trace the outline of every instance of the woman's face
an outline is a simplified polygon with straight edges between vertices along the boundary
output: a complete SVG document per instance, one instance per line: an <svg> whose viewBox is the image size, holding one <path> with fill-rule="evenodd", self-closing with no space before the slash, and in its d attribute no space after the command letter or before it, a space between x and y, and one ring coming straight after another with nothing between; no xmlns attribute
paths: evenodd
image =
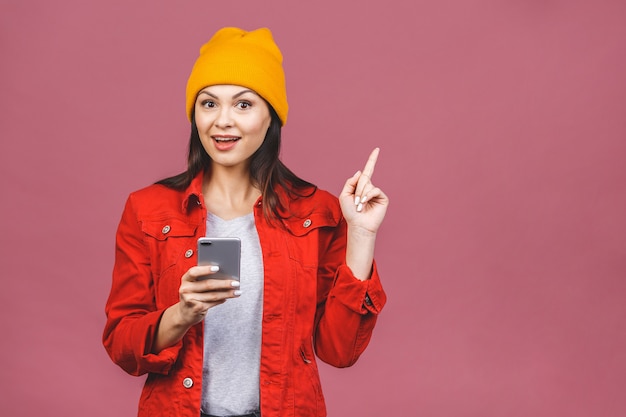
<svg viewBox="0 0 626 417"><path fill-rule="evenodd" d="M271 121L270 111L265 101L253 91L245 87L230 85L214 85L202 89L198 94L195 105L195 120L202 145L215 164L231 167L248 164L251 157L263 142Z"/></svg>

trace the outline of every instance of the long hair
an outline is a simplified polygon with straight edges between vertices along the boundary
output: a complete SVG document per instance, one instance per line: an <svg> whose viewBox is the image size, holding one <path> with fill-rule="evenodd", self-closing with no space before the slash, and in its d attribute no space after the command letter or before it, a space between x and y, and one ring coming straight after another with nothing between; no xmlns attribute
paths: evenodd
<svg viewBox="0 0 626 417"><path fill-rule="evenodd" d="M267 220L272 223L276 220L285 218L289 216L288 201L282 201L277 191L280 186L284 191L288 199L312 196L318 188L313 184L300 178L282 163L279 158L281 142L281 122L276 112L268 102L271 119L266 135L262 144L251 157L249 169L252 183L261 190L264 215ZM174 176L163 179L156 183L180 191L185 190L199 173L211 169L212 160L201 143L194 115L192 120L186 171Z"/></svg>

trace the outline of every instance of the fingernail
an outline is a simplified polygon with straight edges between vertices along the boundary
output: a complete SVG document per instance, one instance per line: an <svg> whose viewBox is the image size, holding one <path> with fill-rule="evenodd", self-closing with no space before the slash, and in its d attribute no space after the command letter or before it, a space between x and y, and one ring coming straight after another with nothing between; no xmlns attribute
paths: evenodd
<svg viewBox="0 0 626 417"><path fill-rule="evenodd" d="M363 204L361 203L359 203L356 210L358 211L356 212L361 212L363 207Z"/></svg>
<svg viewBox="0 0 626 417"><path fill-rule="evenodd" d="M236 290L233 292L235 296L240 296L242 293L242 291L240 290Z"/></svg>
<svg viewBox="0 0 626 417"><path fill-rule="evenodd" d="M355 198L355 205L357 205L358 206L360 202L360 198L361 197L357 196Z"/></svg>
<svg viewBox="0 0 626 417"><path fill-rule="evenodd" d="M240 286L240 282L235 280L233 281L231 281L231 286L234 287L238 287Z"/></svg>
<svg viewBox="0 0 626 417"><path fill-rule="evenodd" d="M360 203L364 204L366 202L367 198L367 196L363 196L360 202Z"/></svg>
<svg viewBox="0 0 626 417"><path fill-rule="evenodd" d="M210 267L210 271L213 272L218 272L219 270L219 266L213 265Z"/></svg>

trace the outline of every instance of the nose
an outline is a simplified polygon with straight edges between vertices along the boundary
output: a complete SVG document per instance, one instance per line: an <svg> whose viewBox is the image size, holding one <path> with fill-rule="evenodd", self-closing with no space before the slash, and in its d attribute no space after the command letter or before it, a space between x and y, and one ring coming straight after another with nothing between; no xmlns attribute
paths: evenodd
<svg viewBox="0 0 626 417"><path fill-rule="evenodd" d="M216 127L223 128L229 127L233 124L230 107L226 106L222 106L224 107L221 107L217 115L215 122Z"/></svg>

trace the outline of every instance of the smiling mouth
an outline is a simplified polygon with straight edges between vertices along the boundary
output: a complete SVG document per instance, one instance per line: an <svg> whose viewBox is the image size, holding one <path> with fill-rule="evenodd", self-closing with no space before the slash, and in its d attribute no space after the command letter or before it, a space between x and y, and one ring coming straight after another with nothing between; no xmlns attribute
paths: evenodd
<svg viewBox="0 0 626 417"><path fill-rule="evenodd" d="M217 142L223 143L230 142L234 142L240 139L240 137L218 137L214 136L211 138Z"/></svg>

